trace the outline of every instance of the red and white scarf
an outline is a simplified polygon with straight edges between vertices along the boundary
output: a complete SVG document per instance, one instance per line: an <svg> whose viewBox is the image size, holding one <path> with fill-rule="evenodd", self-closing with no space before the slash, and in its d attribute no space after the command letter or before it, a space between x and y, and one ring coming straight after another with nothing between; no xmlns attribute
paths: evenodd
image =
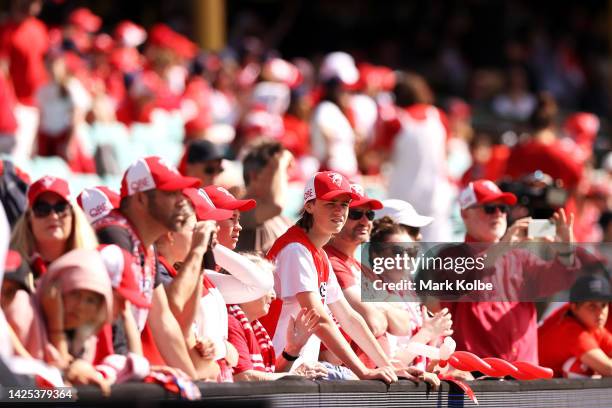
<svg viewBox="0 0 612 408"><path fill-rule="evenodd" d="M275 353L272 341L262 324L257 319L251 323L238 305L227 305L228 313L236 318L241 324L246 336L254 335L260 347L261 354L251 354L250 357L255 370L273 373L275 370Z"/></svg>

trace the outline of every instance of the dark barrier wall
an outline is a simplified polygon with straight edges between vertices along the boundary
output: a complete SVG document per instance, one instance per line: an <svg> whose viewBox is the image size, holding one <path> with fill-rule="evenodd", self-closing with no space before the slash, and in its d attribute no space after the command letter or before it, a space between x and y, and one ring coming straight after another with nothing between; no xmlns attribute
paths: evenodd
<svg viewBox="0 0 612 408"><path fill-rule="evenodd" d="M273 382L222 384L199 383L203 399L199 401L183 402L177 401L177 396L168 393L159 386L139 383L131 383L113 387L112 395L109 399L103 400L95 387L80 387L78 391L80 396L78 405L93 406L116 406L121 401L129 401L129 407L147 407L183 405L209 407L376 407L386 408L401 407L453 407L476 406L455 386L444 383L439 391L431 392L425 384L416 384L404 380L390 386L378 381L312 381L290 378ZM612 407L612 378L596 380L570 380L562 379L527 381L476 381L470 383L481 407Z"/></svg>

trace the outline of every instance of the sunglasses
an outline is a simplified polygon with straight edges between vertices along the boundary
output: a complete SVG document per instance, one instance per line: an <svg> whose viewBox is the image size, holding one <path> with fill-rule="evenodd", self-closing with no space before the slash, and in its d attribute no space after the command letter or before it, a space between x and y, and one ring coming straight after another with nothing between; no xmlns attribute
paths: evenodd
<svg viewBox="0 0 612 408"><path fill-rule="evenodd" d="M352 220L359 220L365 215L368 220L371 221L373 220L375 216L375 212L372 210L363 211L357 210L349 210L348 214L348 218Z"/></svg>
<svg viewBox="0 0 612 408"><path fill-rule="evenodd" d="M44 218L48 216L53 212L61 216L65 215L69 207L69 203L66 201L60 201L54 204L51 204L45 201L37 201L32 207L32 211L34 215L38 218Z"/></svg>
<svg viewBox="0 0 612 408"><path fill-rule="evenodd" d="M390 248L391 253L395 256L396 255L402 256L405 254L409 256L410 257L415 257L419 254L419 249L417 247L413 247L407 246L406 247L398 245L392 245Z"/></svg>
<svg viewBox="0 0 612 408"><path fill-rule="evenodd" d="M224 170L224 168L220 166L206 166L205 168L204 166L203 172L208 175L214 175L222 173Z"/></svg>
<svg viewBox="0 0 612 408"><path fill-rule="evenodd" d="M499 210L500 212L506 214L509 210L509 206L504 204L485 204L481 206L483 210L485 213L490 215L495 214L496 210Z"/></svg>

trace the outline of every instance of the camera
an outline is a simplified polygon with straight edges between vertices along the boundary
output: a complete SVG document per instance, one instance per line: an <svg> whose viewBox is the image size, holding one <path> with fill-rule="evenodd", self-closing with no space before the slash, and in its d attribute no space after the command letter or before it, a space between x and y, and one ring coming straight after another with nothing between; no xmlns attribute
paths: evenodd
<svg viewBox="0 0 612 408"><path fill-rule="evenodd" d="M559 209L565 206L568 196L567 190L563 188L561 180L556 180L541 171L537 171L529 174L516 181L510 180L502 180L499 184L500 189L506 192L511 192L517 196L517 205L519 213L513 217L514 219L529 216L536 219L548 219ZM524 213L519 212L522 207Z"/></svg>

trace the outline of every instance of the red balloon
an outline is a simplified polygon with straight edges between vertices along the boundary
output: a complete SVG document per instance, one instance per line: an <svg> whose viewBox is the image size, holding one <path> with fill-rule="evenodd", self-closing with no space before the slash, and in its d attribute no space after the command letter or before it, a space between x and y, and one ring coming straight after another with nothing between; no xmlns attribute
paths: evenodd
<svg viewBox="0 0 612 408"><path fill-rule="evenodd" d="M517 362L511 363L498 358L488 358L482 359L472 353L463 351L456 351L449 358L448 363L459 370L466 371L479 371L486 375L496 377L503 377L508 375L520 380L546 379L552 378L553 374L552 369L525 362Z"/></svg>
<svg viewBox="0 0 612 408"><path fill-rule="evenodd" d="M507 375L514 375L519 372L518 368L506 361L502 359L496 358L486 358L484 359L492 368L491 373L487 372L486 374L492 376L496 376L503 377Z"/></svg>

